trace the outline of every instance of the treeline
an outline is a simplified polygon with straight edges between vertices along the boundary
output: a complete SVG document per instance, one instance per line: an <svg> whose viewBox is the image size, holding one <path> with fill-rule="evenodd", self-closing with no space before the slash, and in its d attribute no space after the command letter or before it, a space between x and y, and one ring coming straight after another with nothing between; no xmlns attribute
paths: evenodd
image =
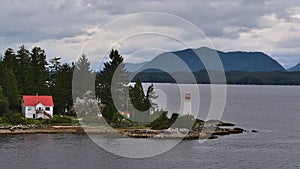
<svg viewBox="0 0 300 169"><path fill-rule="evenodd" d="M150 111L154 111L156 105L151 101L155 98L153 85L150 85L146 91L144 91L141 81L137 79L135 86L129 86L129 74L126 69L123 62L123 58L117 50L111 50L109 56L110 60L104 64L103 70L96 72L90 68L90 62L84 53L83 53L76 63L66 64L60 64L59 58L50 59L49 63L46 59L45 50L35 46L30 52L23 44L16 52L10 48L6 50L0 61L0 116L8 117L8 119L19 116L21 111L21 103L22 95L49 95L53 96L54 102L54 113L66 115L79 115L85 119L96 120L100 112L98 106L94 108L90 102L96 103L100 103L105 106L101 113L106 122L110 124L118 124L125 121L132 123L137 121L142 123L149 120L150 116ZM131 112L131 119L127 119L119 113L122 112ZM77 103L73 103L73 99L77 100ZM92 88L96 89L93 91L89 90Z"/></svg>
<svg viewBox="0 0 300 169"><path fill-rule="evenodd" d="M300 85L300 72L245 72L233 71L225 72L226 84L249 85ZM140 78L142 82L161 83L190 83L207 84L214 83L219 84L223 84L224 82L221 78L217 78L224 76L223 72L210 71L210 74L214 76L214 82L211 81L208 75L208 72L203 70L204 71L192 72L194 73L180 72L171 73L161 72L141 72L133 77L133 81ZM135 74L131 74L132 77ZM188 78L192 76L194 78Z"/></svg>
<svg viewBox="0 0 300 169"><path fill-rule="evenodd" d="M76 91L74 96L76 101L74 105L77 114L83 121L86 124L105 122L103 120L110 125L115 127L135 125L136 124L143 124L148 123L153 115L150 113L156 110L156 104L152 103L155 97L153 85L150 85L145 92L141 82L138 78L134 86L128 85L130 81L128 71L127 71L123 62L123 58L119 52L113 49L110 52L109 56L110 60L104 64L103 70L96 72L92 72L89 67L89 61L86 59L80 58L75 68L75 73L73 77L74 84L72 89ZM89 90L94 87L88 84L93 83L86 79L83 80L91 75L95 75L95 91ZM122 113L127 113L130 112L130 118L127 118L126 115L122 115ZM104 105L103 109L100 117L99 106L101 110L101 105ZM86 83L81 83L83 81Z"/></svg>
<svg viewBox="0 0 300 169"><path fill-rule="evenodd" d="M8 48L0 60L0 115L5 115L14 112L20 112L21 108L21 101L22 95L52 95L55 103L55 113L72 114L72 108L73 104L72 95L72 77L75 64L61 64L58 62L51 64L47 62L45 50L39 47L35 47L29 50L23 45L15 52L12 48Z"/></svg>

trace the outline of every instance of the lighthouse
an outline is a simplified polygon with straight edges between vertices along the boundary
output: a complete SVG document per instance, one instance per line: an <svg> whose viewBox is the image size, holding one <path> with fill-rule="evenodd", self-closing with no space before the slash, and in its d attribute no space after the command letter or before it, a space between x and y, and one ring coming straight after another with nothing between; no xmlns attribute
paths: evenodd
<svg viewBox="0 0 300 169"><path fill-rule="evenodd" d="M188 115L192 114L191 109L192 109L191 104L191 94L190 93L186 93L184 99L183 116L184 115Z"/></svg>

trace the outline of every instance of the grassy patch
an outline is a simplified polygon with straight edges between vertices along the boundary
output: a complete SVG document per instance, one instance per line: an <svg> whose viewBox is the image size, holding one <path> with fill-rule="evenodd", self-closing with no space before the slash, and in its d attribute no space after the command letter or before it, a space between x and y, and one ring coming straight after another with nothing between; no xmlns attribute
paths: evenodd
<svg viewBox="0 0 300 169"><path fill-rule="evenodd" d="M41 118L37 119L33 119L25 118L19 113L11 113L5 116L1 117L0 118L0 124L3 125L7 126L8 125L45 125L50 126L57 125L66 126L70 126L79 125L79 122L76 117L70 116L54 115L54 117L50 119L43 119Z"/></svg>

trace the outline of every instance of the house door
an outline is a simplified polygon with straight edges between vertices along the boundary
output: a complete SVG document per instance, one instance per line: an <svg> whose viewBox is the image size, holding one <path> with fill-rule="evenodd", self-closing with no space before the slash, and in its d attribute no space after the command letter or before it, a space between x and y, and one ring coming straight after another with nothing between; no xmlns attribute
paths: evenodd
<svg viewBox="0 0 300 169"><path fill-rule="evenodd" d="M36 115L34 113L33 115L33 119L35 119Z"/></svg>

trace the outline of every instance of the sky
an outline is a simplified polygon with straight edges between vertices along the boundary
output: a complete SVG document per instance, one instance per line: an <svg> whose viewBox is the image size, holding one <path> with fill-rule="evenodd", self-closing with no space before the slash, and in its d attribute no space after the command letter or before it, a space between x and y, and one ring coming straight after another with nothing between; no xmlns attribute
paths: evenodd
<svg viewBox="0 0 300 169"><path fill-rule="evenodd" d="M106 61L108 52L113 48L119 50L124 57L126 62L135 63L146 61L165 51L175 51L187 48L197 48L205 46L224 51L259 51L267 54L287 68L295 65L300 62L300 0L289 0L285 1L279 0L231 0L226 1L220 0L209 1L205 0L101 0L59 0L51 1L29 0L0 0L0 51L3 55L6 49L10 47L17 51L19 46L23 44L30 50L36 45L46 50L48 59L61 56L63 62L74 62L83 52L89 57L94 67L101 62Z"/></svg>

